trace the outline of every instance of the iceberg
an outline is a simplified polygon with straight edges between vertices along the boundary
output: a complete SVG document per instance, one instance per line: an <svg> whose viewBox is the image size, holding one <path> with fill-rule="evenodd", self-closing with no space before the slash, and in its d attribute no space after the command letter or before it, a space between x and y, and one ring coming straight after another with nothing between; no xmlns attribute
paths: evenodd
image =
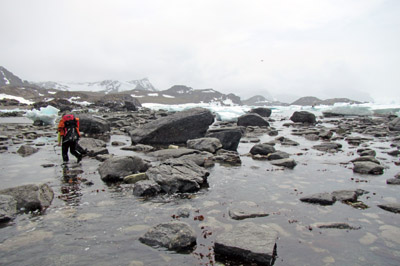
<svg viewBox="0 0 400 266"><path fill-rule="evenodd" d="M54 125L55 121L58 117L58 113L60 110L50 105L46 107L41 107L40 110L35 109L26 112L25 116L33 121L42 121L44 124L49 125Z"/></svg>

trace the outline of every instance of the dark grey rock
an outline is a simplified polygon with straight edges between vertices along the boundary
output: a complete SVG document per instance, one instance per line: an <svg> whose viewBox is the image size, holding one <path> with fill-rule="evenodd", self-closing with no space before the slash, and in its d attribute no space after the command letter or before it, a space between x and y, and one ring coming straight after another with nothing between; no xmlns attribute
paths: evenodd
<svg viewBox="0 0 400 266"><path fill-rule="evenodd" d="M362 174L366 174L379 175L383 174L384 170L384 169L381 165L368 161L364 161L362 162L356 162L352 163L354 164L353 172Z"/></svg>
<svg viewBox="0 0 400 266"><path fill-rule="evenodd" d="M359 230L361 227L352 226L346 223L342 223L339 222L335 223L330 223L318 224L317 227L323 229L337 229L354 230Z"/></svg>
<svg viewBox="0 0 400 266"><path fill-rule="evenodd" d="M79 115L80 126L80 130L81 132L89 135L90 136L94 135L103 134L110 131L110 123L106 120L101 117L97 116L94 116L86 114L83 114Z"/></svg>
<svg viewBox="0 0 400 266"><path fill-rule="evenodd" d="M214 248L215 255L218 260L238 260L250 266L253 263L257 265L273 265L276 257L276 241L278 237L278 233L274 230L265 225L260 225L249 222L237 224L231 231L229 231L222 233L216 237Z"/></svg>
<svg viewBox="0 0 400 266"><path fill-rule="evenodd" d="M390 131L400 131L400 117L398 117L396 118L391 121L390 121L388 126Z"/></svg>
<svg viewBox="0 0 400 266"><path fill-rule="evenodd" d="M275 152L276 151L274 147L268 144L256 144L251 148L250 153L253 155L258 155L256 154L263 155L268 155Z"/></svg>
<svg viewBox="0 0 400 266"><path fill-rule="evenodd" d="M387 211L389 211L395 213L400 213L400 204L398 203L390 203L386 204L381 204L377 206Z"/></svg>
<svg viewBox="0 0 400 266"><path fill-rule="evenodd" d="M16 201L18 210L30 211L43 210L51 205L51 203L54 197L54 193L52 189L49 185L45 184L35 185L37 184L27 184L29 185L24 185L16 187L0 190L0 194L12 196Z"/></svg>
<svg viewBox="0 0 400 266"><path fill-rule="evenodd" d="M338 150L343 146L339 143L329 142L325 142L323 143L318 145L314 145L313 148L317 150L326 152L329 151L336 151Z"/></svg>
<svg viewBox="0 0 400 266"><path fill-rule="evenodd" d="M288 153L281 151L277 151L269 154L267 159L270 160L277 160L282 159L289 158L290 155Z"/></svg>
<svg viewBox="0 0 400 266"><path fill-rule="evenodd" d="M129 132L132 140L132 144L158 144L162 145L175 144L181 144L186 143L187 140L204 137L208 128L214 121L214 117L209 110L202 108L195 108L180 112L164 117L162 117L146 124L141 127Z"/></svg>
<svg viewBox="0 0 400 266"><path fill-rule="evenodd" d="M285 159L271 160L270 163L276 166L281 166L286 167L292 169L297 165L297 164L294 159L290 158L283 158Z"/></svg>
<svg viewBox="0 0 400 266"><path fill-rule="evenodd" d="M332 138L333 134L330 130L321 130L319 133L319 137L323 139L328 140Z"/></svg>
<svg viewBox="0 0 400 266"><path fill-rule="evenodd" d="M196 234L194 230L188 224L183 222L173 221L174 222L164 223L160 224L152 228L139 238L140 242L153 247L163 247L169 250L179 251L190 250L195 246L196 242Z"/></svg>
<svg viewBox="0 0 400 266"><path fill-rule="evenodd" d="M307 140L314 141L318 141L319 139L319 135L313 134L306 134L305 137Z"/></svg>
<svg viewBox="0 0 400 266"><path fill-rule="evenodd" d="M357 152L360 156L376 156L376 151L375 151L371 149L358 149Z"/></svg>
<svg viewBox="0 0 400 266"><path fill-rule="evenodd" d="M84 150L86 150L88 156L93 157L98 156L96 155L108 154L109 152L107 148L106 147L106 143L103 141L99 139L91 138L81 138L78 143Z"/></svg>
<svg viewBox="0 0 400 266"><path fill-rule="evenodd" d="M387 184L394 185L400 185L400 179L396 178L390 178L392 179L387 179L386 182Z"/></svg>
<svg viewBox="0 0 400 266"><path fill-rule="evenodd" d="M254 113L250 113L242 115L238 118L237 125L240 126L246 127L250 126L267 127L269 126L269 123L262 117L258 114Z"/></svg>
<svg viewBox="0 0 400 266"><path fill-rule="evenodd" d="M184 155L178 158L181 159L186 160L190 160L197 164L198 166L205 167L210 167L214 166L214 157L211 153L203 151L203 152L200 153Z"/></svg>
<svg viewBox="0 0 400 266"><path fill-rule="evenodd" d="M33 154L39 151L40 150L29 145L21 145L19 149L18 148L17 153L21 155L23 157L25 157Z"/></svg>
<svg viewBox="0 0 400 266"><path fill-rule="evenodd" d="M189 140L187 142L187 147L190 149L195 149L201 151L206 151L211 153L215 153L218 149L222 148L222 145L219 139L215 138L207 137L203 138L201 138Z"/></svg>
<svg viewBox="0 0 400 266"><path fill-rule="evenodd" d="M231 127L227 128L209 129L206 135L206 137L213 137L219 139L222 145L222 148L226 150L236 151L243 133L240 127Z"/></svg>
<svg viewBox="0 0 400 266"><path fill-rule="evenodd" d="M239 155L238 152L234 151L224 150L222 149L218 151L215 157L214 156L215 161L220 162L218 163L234 166L241 165L241 160Z"/></svg>
<svg viewBox="0 0 400 266"><path fill-rule="evenodd" d="M290 138L286 138L282 136L281 137L277 137L275 140L279 142L280 142L281 145L292 146L298 146L299 144L298 142L288 139Z"/></svg>
<svg viewBox="0 0 400 266"><path fill-rule="evenodd" d="M146 174L149 178L149 179L154 181L160 185L163 192L168 193L177 193L194 192L198 191L201 187L207 183L207 177L210 173L190 160L169 159L157 166L152 167L147 170Z"/></svg>
<svg viewBox="0 0 400 266"><path fill-rule="evenodd" d="M336 191L332 192L332 194L338 202L339 201L345 201L356 202L358 198L359 194L360 193L356 190L338 190L340 191Z"/></svg>
<svg viewBox="0 0 400 266"><path fill-rule="evenodd" d="M378 164L380 164L379 160L378 160L373 156L363 156L359 157L350 161L351 162L363 162L367 161L372 162Z"/></svg>
<svg viewBox="0 0 400 266"><path fill-rule="evenodd" d="M125 150L141 152L150 152L155 150L155 148L153 146L141 144L137 144L137 145L125 147L122 147L121 150Z"/></svg>
<svg viewBox="0 0 400 266"><path fill-rule="evenodd" d="M255 208L250 206L246 206L245 208L241 208L240 206L236 207L233 207L229 209L229 213L228 211L230 217L235 220L241 220L251 218L261 217L265 217L269 215L268 213L263 210Z"/></svg>
<svg viewBox="0 0 400 266"><path fill-rule="evenodd" d="M250 113L254 113L258 114L263 117L270 117L272 112L273 111L269 108L266 108L260 107L258 108L254 108L250 110Z"/></svg>
<svg viewBox="0 0 400 266"><path fill-rule="evenodd" d="M387 153L392 156L399 156L400 154L400 150L396 150L398 149L390 151Z"/></svg>
<svg viewBox="0 0 400 266"><path fill-rule="evenodd" d="M151 180L144 180L136 182L133 188L133 195L137 196L142 197L154 196L161 192L161 186L156 183L155 181Z"/></svg>
<svg viewBox="0 0 400 266"><path fill-rule="evenodd" d="M12 196L8 195L1 195L0 193L0 224L3 223L7 222L14 219L17 213L17 203L15 199Z"/></svg>
<svg viewBox="0 0 400 266"><path fill-rule="evenodd" d="M144 172L148 169L149 165L144 161L140 158L135 156L117 156L106 160L100 165L98 169L101 179L105 182L117 182L122 181L124 177L135 173Z"/></svg>
<svg viewBox="0 0 400 266"><path fill-rule="evenodd" d="M324 205L332 205L336 202L336 198L330 193L318 193L316 194L315 194L307 196L300 198L300 201L310 203Z"/></svg>
<svg viewBox="0 0 400 266"><path fill-rule="evenodd" d="M303 123L315 124L316 123L316 119L315 115L309 112L305 111L295 111L290 118L290 120L296 123L298 122Z"/></svg>

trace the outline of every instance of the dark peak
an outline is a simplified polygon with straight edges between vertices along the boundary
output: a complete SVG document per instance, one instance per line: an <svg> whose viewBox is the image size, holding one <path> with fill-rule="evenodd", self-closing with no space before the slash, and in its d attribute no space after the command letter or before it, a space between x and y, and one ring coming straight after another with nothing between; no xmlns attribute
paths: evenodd
<svg viewBox="0 0 400 266"><path fill-rule="evenodd" d="M166 93L177 94L184 94L189 93L193 91L193 88L182 85L175 85L169 89L165 91Z"/></svg>
<svg viewBox="0 0 400 266"><path fill-rule="evenodd" d="M306 97L302 97L292 103L291 104L291 105L295 105L308 106L316 105L320 104L322 100L319 99L319 98L311 96L304 96Z"/></svg>
<svg viewBox="0 0 400 266"><path fill-rule="evenodd" d="M9 71L5 68L1 66L0 67L0 87L9 85L14 86L18 86L29 85L28 83L23 81L18 77L11 72Z"/></svg>

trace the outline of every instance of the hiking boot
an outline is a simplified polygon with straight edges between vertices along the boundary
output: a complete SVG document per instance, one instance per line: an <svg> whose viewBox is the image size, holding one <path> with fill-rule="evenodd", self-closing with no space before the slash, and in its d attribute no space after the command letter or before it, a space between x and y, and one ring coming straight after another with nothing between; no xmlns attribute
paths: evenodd
<svg viewBox="0 0 400 266"><path fill-rule="evenodd" d="M82 159L82 156L77 158L77 163L80 163Z"/></svg>

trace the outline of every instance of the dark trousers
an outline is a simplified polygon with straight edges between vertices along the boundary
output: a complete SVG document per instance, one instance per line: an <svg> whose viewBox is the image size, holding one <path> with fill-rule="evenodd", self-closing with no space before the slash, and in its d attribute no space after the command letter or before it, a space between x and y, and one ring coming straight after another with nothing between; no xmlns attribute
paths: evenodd
<svg viewBox="0 0 400 266"><path fill-rule="evenodd" d="M70 150L71 154L73 154L79 161L82 157L82 154L78 152L76 148L77 148L77 142L71 142L67 141L69 142L62 143L62 157L64 162L68 162L69 161L68 154L68 150Z"/></svg>

